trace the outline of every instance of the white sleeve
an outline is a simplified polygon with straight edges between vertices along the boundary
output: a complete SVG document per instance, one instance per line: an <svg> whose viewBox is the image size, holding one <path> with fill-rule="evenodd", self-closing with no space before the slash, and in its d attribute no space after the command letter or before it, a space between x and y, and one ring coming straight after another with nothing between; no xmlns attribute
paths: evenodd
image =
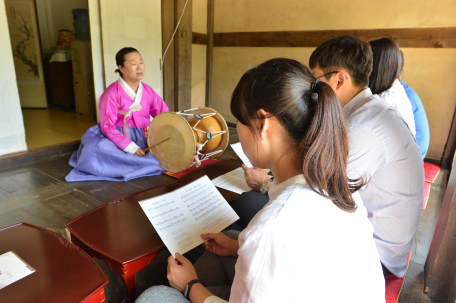
<svg viewBox="0 0 456 303"><path fill-rule="evenodd" d="M131 154L135 154L135 153L140 147L136 144L133 142L131 142L124 150L124 152L130 153Z"/></svg>
<svg viewBox="0 0 456 303"><path fill-rule="evenodd" d="M356 125L350 126L349 124L348 131L349 151L347 167L347 173L350 178L356 179L362 176L366 177L366 182L372 177L378 168L380 166L386 162L386 152L380 140L370 128L364 126Z"/></svg>
<svg viewBox="0 0 456 303"><path fill-rule="evenodd" d="M230 294L230 302L244 303L245 302L277 302L284 301L278 296L283 296L282 291L287 288L281 283L286 283L287 279L280 276L280 257L287 258L277 252L277 246L272 235L264 232L251 230L246 233L241 233L239 240L241 245L238 251L239 256L235 268L236 271Z"/></svg>
<svg viewBox="0 0 456 303"><path fill-rule="evenodd" d="M226 301L218 297L214 296L209 296L211 297L206 298L204 302L202 303L228 303L228 301Z"/></svg>

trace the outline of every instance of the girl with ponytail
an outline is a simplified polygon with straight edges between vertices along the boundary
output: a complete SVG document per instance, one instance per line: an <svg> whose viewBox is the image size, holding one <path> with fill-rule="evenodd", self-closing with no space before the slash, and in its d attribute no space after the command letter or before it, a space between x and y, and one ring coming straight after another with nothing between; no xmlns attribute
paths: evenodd
<svg viewBox="0 0 456 303"><path fill-rule="evenodd" d="M273 186L269 189L269 201L240 234L238 239L231 239L222 233L204 235L206 252L195 265L196 271L188 260L179 255L168 260L168 277L171 286L178 290L192 286L187 296L191 302L225 302L213 295L222 296L219 283L231 284L231 291L223 298L232 302L331 302L370 303L385 302L384 281L381 266L373 237L373 229L367 217L367 213L357 192L365 183L363 179L349 180L346 171L348 151L346 124L340 103L330 86L313 77L308 68L294 60L277 58L265 62L245 73L234 90L231 101L231 112L238 119L237 128L242 148L254 167L269 168L275 177ZM163 294L164 288L153 288L139 297L144 299L148 296L160 302L161 297L153 295ZM181 300L168 302L189 302L181 296ZM231 274L232 270L236 261L234 278Z"/></svg>

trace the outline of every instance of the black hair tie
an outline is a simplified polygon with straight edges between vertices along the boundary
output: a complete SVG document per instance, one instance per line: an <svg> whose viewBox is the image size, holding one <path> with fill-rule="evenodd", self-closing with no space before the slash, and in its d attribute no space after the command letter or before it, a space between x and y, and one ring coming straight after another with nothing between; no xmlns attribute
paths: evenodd
<svg viewBox="0 0 456 303"><path fill-rule="evenodd" d="M314 93L315 93L315 89L317 84L320 82L322 82L322 80L320 79L316 79L311 85L311 92Z"/></svg>

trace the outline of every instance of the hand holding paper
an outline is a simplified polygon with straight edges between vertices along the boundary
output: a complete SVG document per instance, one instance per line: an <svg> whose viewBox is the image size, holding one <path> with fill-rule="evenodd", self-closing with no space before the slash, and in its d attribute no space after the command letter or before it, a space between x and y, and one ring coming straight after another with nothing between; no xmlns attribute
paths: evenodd
<svg viewBox="0 0 456 303"><path fill-rule="evenodd" d="M209 252L213 253L220 256L238 256L237 252L239 249L239 244L238 240L233 240L223 233L213 233L211 234L202 234L201 236L204 240L208 240L204 244L205 249Z"/></svg>
<svg viewBox="0 0 456 303"><path fill-rule="evenodd" d="M175 256L171 256L168 258L167 277L169 281L171 287L183 292L188 282L198 278L195 269L193 265L190 261L180 254L176 252Z"/></svg>
<svg viewBox="0 0 456 303"><path fill-rule="evenodd" d="M245 165L243 165L242 168L244 172L244 175L245 181L249 188L256 191L260 191L261 185L266 181L270 179L270 177L267 172L270 170L265 170L260 168L252 167L254 168L249 168Z"/></svg>
<svg viewBox="0 0 456 303"><path fill-rule="evenodd" d="M157 232L173 256L178 252L183 254L204 242L200 235L203 233L216 233L221 231L240 218L237 215L212 183L206 175L197 180L170 193L139 202Z"/></svg>

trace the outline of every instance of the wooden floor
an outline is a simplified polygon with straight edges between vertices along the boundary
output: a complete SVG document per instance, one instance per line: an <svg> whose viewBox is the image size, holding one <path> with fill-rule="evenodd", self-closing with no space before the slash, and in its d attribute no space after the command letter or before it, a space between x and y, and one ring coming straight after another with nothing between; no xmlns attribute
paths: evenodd
<svg viewBox="0 0 456 303"><path fill-rule="evenodd" d="M412 248L412 255L401 294L397 303L425 303L432 302L427 295L423 293L424 271L424 266L438 217L446 187L446 183L448 178L448 170L442 170L431 187L430 197L428 201L427 206L422 212L418 228L416 232Z"/></svg>
<svg viewBox="0 0 456 303"><path fill-rule="evenodd" d="M53 145L76 140L79 140L89 127L96 125L97 123L93 116L81 114L74 112L68 112L60 108L48 108L46 109L22 109L26 140L28 149L32 149L45 146Z"/></svg>
<svg viewBox="0 0 456 303"><path fill-rule="evenodd" d="M59 155L55 155L43 160L6 168L0 170L0 228L19 222L28 222L49 229L62 235L68 237L65 227L66 223L90 210L108 202L144 189L167 183L172 183L174 179L166 175L142 178L126 182L112 182L104 181L67 183L64 178L72 170L68 163L71 153ZM423 269L437 219L444 193L448 171L442 171L436 181L432 186L431 193L427 208L423 211L413 246L413 252L402 292L398 302L430 302L428 296L422 292L423 284ZM106 302L122 302L124 291L120 278L110 271L104 262L99 261L100 265L107 274L110 282L106 288ZM154 262L137 275L137 287L138 294L152 284L159 283L160 278L153 275L157 272L165 272L166 268L156 268L161 262ZM221 158L236 157L230 147ZM234 133L230 138L231 143L237 142L238 136Z"/></svg>

